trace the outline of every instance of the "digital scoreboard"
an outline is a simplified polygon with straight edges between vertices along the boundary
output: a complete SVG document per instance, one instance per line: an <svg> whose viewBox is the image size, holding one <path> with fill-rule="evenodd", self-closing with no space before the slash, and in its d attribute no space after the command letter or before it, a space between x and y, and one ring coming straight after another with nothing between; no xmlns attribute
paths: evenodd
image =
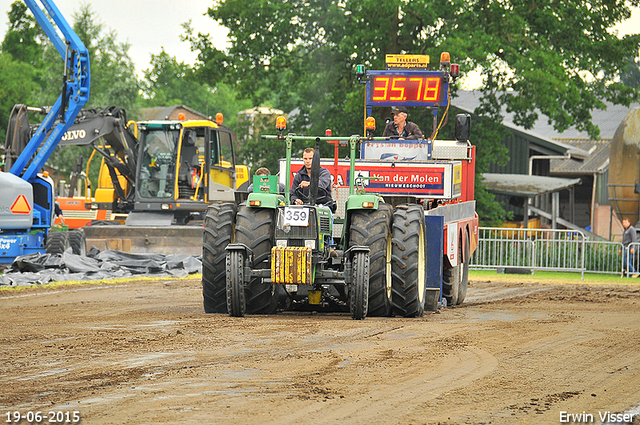
<svg viewBox="0 0 640 425"><path fill-rule="evenodd" d="M415 70L388 70L384 71L367 71L367 106L408 106L437 107L446 105L448 93L448 76L445 72L439 71Z"/></svg>

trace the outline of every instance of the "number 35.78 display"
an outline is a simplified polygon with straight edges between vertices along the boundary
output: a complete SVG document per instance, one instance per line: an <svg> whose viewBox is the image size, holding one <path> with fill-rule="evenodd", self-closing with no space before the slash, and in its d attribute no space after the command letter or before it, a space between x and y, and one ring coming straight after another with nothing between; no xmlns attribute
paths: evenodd
<svg viewBox="0 0 640 425"><path fill-rule="evenodd" d="M443 77L443 73L435 71L376 71L368 72L367 91L368 95L367 104L371 106L396 106L400 105L413 106L440 106L447 103L447 80Z"/></svg>

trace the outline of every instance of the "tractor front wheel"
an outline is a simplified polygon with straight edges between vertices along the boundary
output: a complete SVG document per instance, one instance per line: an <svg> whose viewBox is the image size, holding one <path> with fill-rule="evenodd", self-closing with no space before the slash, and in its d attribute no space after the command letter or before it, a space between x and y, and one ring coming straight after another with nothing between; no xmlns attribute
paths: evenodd
<svg viewBox="0 0 640 425"><path fill-rule="evenodd" d="M368 308L369 286L369 255L364 252L357 252L353 254L352 273L352 285L349 296L350 303L350 310L352 318L360 321L366 317Z"/></svg>
<svg viewBox="0 0 640 425"><path fill-rule="evenodd" d="M274 224L274 210L263 208L250 208L246 206L241 206L236 217L235 238L235 244L243 244L250 248L253 255L252 269L270 268L269 260L273 244ZM277 309L278 293L272 283L265 283L259 278L254 278L245 289L247 308L247 314L275 314Z"/></svg>
<svg viewBox="0 0 640 425"><path fill-rule="evenodd" d="M349 231L349 246L366 246L370 248L370 268L368 311L368 316L391 316L391 259L392 243L391 226L393 214L392 206L380 202L378 210L359 210L352 213Z"/></svg>
<svg viewBox="0 0 640 425"><path fill-rule="evenodd" d="M226 257L226 290L227 308L230 316L235 317L244 317L246 310L246 304L244 288L244 253L241 251L229 251Z"/></svg>

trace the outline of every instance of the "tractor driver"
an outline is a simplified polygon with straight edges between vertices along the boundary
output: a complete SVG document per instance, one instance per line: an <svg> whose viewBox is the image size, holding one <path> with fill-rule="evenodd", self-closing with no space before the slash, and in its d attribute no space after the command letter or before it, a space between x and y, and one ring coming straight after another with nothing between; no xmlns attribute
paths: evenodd
<svg viewBox="0 0 640 425"><path fill-rule="evenodd" d="M303 160L304 164L294 177L290 193L290 199L292 204L297 205L301 205L308 201L311 170L314 153L314 148L306 148L303 153ZM318 189L318 198L316 203L330 206L333 210L335 203L331 196L331 173L325 167L320 167ZM304 202L301 198L300 192L302 192L302 198L306 198Z"/></svg>
<svg viewBox="0 0 640 425"><path fill-rule="evenodd" d="M393 122L389 122L386 126L383 133L383 137L389 137L400 140L409 139L423 139L424 137L418 126L414 122L407 121L408 111L406 107L401 106L392 108L393 118Z"/></svg>

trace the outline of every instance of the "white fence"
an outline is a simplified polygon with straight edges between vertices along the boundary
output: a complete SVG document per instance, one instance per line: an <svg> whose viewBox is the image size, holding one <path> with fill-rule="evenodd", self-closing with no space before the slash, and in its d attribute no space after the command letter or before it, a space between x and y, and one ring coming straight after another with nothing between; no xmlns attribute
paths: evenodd
<svg viewBox="0 0 640 425"><path fill-rule="evenodd" d="M625 249L621 243L613 242L588 240L583 233L572 230L486 228L485 228L481 227L479 231L479 242L478 247L471 259L471 269L518 269L528 271L540 270L551 271L565 271L585 273L596 273L621 274L627 267L623 267ZM640 271L640 242L625 248L629 253L635 271ZM630 253L631 248L635 255Z"/></svg>

